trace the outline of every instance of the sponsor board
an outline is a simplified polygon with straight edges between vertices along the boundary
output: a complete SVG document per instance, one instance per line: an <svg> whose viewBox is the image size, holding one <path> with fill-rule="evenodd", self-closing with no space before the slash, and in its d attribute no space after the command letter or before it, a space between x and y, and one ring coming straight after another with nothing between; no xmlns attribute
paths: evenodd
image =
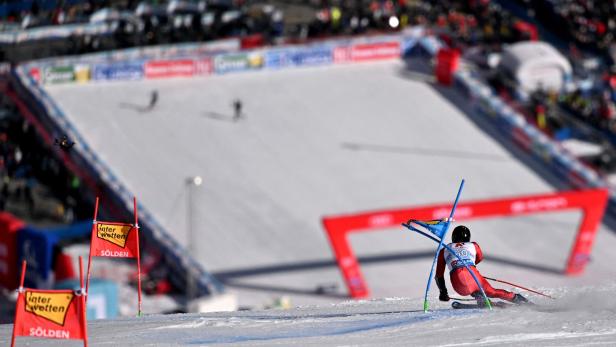
<svg viewBox="0 0 616 347"><path fill-rule="evenodd" d="M333 58L336 63L353 62L364 62L399 58L401 55L401 51L400 42L396 41L384 42L375 43L357 44L346 47L338 47L334 49Z"/></svg>
<svg viewBox="0 0 616 347"><path fill-rule="evenodd" d="M549 198L532 200L516 201L512 202L510 207L510 211L514 214L523 213L535 212L543 210L552 210L565 208L568 204L568 200L564 197L557 197L559 196Z"/></svg>
<svg viewBox="0 0 616 347"><path fill-rule="evenodd" d="M389 214L382 214L378 215L375 215L370 217L368 224L372 227L382 227L392 225L393 221L393 217Z"/></svg>
<svg viewBox="0 0 616 347"><path fill-rule="evenodd" d="M90 79L90 67L87 65L78 65L76 66L75 67L75 81L79 83L85 83L89 81Z"/></svg>
<svg viewBox="0 0 616 347"><path fill-rule="evenodd" d="M264 67L268 69L277 69L286 66L286 58L287 54L288 54L286 50L270 50L265 53L264 58Z"/></svg>
<svg viewBox="0 0 616 347"><path fill-rule="evenodd" d="M332 51L330 48L324 47L320 47L292 52L289 59L293 65L300 66L323 65L332 63L333 60Z"/></svg>
<svg viewBox="0 0 616 347"><path fill-rule="evenodd" d="M137 80L143 78L143 63L139 62L131 62L129 63L104 64L95 65L92 71L92 80Z"/></svg>
<svg viewBox="0 0 616 347"><path fill-rule="evenodd" d="M85 319L85 297L77 294L71 290L46 290L26 289L18 294L13 332L14 336L26 336L43 338L64 339L87 339L87 329Z"/></svg>
<svg viewBox="0 0 616 347"><path fill-rule="evenodd" d="M279 50L267 52L264 58L264 66L267 68L276 68L298 66L312 66L329 64L333 62L333 50L328 47L316 47L314 48L308 48L285 50Z"/></svg>
<svg viewBox="0 0 616 347"><path fill-rule="evenodd" d="M257 52L250 53L227 54L216 56L214 60L214 71L220 74L243 71L262 68L264 61L263 56Z"/></svg>
<svg viewBox="0 0 616 347"><path fill-rule="evenodd" d="M199 76L206 76L212 74L213 70L213 63L211 58L201 58L203 59L198 59L193 61L194 65L194 75Z"/></svg>
<svg viewBox="0 0 616 347"><path fill-rule="evenodd" d="M71 303L74 297L74 293L64 292L60 293L46 292L35 292L27 291L25 294L25 302L26 300L25 311L48 320L59 325L64 325L66 316L68 312L68 307Z"/></svg>
<svg viewBox="0 0 616 347"><path fill-rule="evenodd" d="M368 44L363 44L355 45L351 47L351 60L356 62L359 61L371 61L378 60L399 58L401 54L400 44L397 40L393 42L378 43Z"/></svg>
<svg viewBox="0 0 616 347"><path fill-rule="evenodd" d="M181 77L192 77L195 73L195 64L193 60L187 59L182 60L159 60L149 61L144 64L144 74L147 79Z"/></svg>
<svg viewBox="0 0 616 347"><path fill-rule="evenodd" d="M64 83L71 82L75 80L75 74L73 66L63 66L59 67L49 67L44 70L43 82L47 84Z"/></svg>
<svg viewBox="0 0 616 347"><path fill-rule="evenodd" d="M343 63L351 61L350 54L350 47L335 47L333 51L333 57L334 63Z"/></svg>
<svg viewBox="0 0 616 347"><path fill-rule="evenodd" d="M100 251L97 255L96 253L97 256L106 257L131 257L130 253L126 251L116 251L108 250L104 249L106 250L100 250Z"/></svg>
<svg viewBox="0 0 616 347"><path fill-rule="evenodd" d="M96 227L97 229L97 236L98 238L109 242L120 247L124 248L130 232L133 228L131 225L123 225L113 224L97 223Z"/></svg>
<svg viewBox="0 0 616 347"><path fill-rule="evenodd" d="M473 208L468 206L461 205L457 207L456 212L455 218L471 218L474 216L474 212ZM432 219L437 219L448 218L451 211L451 208L441 208L435 209L432 213Z"/></svg>
<svg viewBox="0 0 616 347"><path fill-rule="evenodd" d="M144 65L144 76L148 79L164 78L183 77L203 76L211 74L213 69L212 64L212 60L209 58L203 58L199 59L166 60L147 61Z"/></svg>
<svg viewBox="0 0 616 347"><path fill-rule="evenodd" d="M121 257L130 258L137 257L139 253L138 246L138 230L130 224L123 223L101 222L97 222L92 226L91 249L91 255L101 257Z"/></svg>

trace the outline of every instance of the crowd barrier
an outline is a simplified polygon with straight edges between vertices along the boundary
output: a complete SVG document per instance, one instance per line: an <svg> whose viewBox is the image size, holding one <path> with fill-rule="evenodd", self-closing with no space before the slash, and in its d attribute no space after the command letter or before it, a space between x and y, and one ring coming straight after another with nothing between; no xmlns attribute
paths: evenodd
<svg viewBox="0 0 616 347"><path fill-rule="evenodd" d="M239 51L234 42L222 42L211 44L208 48L202 45L192 46L177 45L154 48L144 53L143 48L75 57L48 59L26 63L17 67L13 73L21 94L31 101L43 123L55 134L65 133L76 141L74 159L94 178L110 189L109 193L121 209L131 210L133 194L117 177L109 166L93 151L68 119L47 94L42 86L46 84L65 83L100 83L112 80L134 80L179 77L204 77L209 75L256 71L272 71L289 68L357 63L390 59L409 58L416 54L429 57L435 56L441 47L440 41L429 35L421 28L412 28L396 34L344 39L329 40L303 45L295 45ZM492 118L502 132L529 153L543 161L575 187L607 187L604 180L552 140L531 125L518 113L491 92L490 88L477 79L468 70L459 70L454 75L454 87L467 95L475 111ZM149 237L166 252L170 252L180 268L200 274L200 284L206 291L221 290L222 286L188 256L145 206L139 206L139 210L143 212L144 236ZM610 188L610 200L614 202L616 190Z"/></svg>
<svg viewBox="0 0 616 347"><path fill-rule="evenodd" d="M611 203L616 200L616 189L608 186L607 182L597 174L597 172L585 165L568 151L528 122L525 117L514 109L493 93L492 89L473 76L469 70L461 70L454 73L454 86L465 95L470 102L474 111L481 115L491 118L499 131L506 137L510 139L525 151L546 164L555 173L576 188L594 188L605 187L609 189Z"/></svg>
<svg viewBox="0 0 616 347"><path fill-rule="evenodd" d="M193 77L249 71L264 70L276 70L286 68L374 61L399 58L404 52L421 41L428 50L429 54L433 54L438 42L430 38L421 37L422 29L413 29L402 35L382 35L350 39L342 39L330 40L303 45L294 45L252 50L240 50L240 41L235 39L224 40L203 44L186 44L132 49L84 55L75 57L51 58L23 64L19 68L28 72L34 80L43 84L99 82L113 80L134 80L179 77Z"/></svg>

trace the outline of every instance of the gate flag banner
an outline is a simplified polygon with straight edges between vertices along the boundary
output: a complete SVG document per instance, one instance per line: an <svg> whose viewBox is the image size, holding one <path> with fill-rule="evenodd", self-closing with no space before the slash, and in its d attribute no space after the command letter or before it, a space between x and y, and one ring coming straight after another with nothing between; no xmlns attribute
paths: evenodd
<svg viewBox="0 0 616 347"><path fill-rule="evenodd" d="M75 339L84 341L84 346L87 346L87 331L84 290L80 290L76 292L72 290L43 290L24 288L23 283L26 267L26 261L23 261L22 266L21 284L18 293L11 346L15 346L15 336L62 339ZM80 256L80 283L83 288L83 275L82 262Z"/></svg>
<svg viewBox="0 0 616 347"><path fill-rule="evenodd" d="M97 220L99 201L98 196L96 199L94 215L91 235L91 239L85 290L88 292L91 273L92 256L101 257L137 258L138 292L138 315L141 316L141 277L139 235L139 229L136 198L133 199L134 213L134 224L118 222L103 222Z"/></svg>
<svg viewBox="0 0 616 347"><path fill-rule="evenodd" d="M438 237L439 240L443 238L447 230L448 223L449 219L443 219L439 220L422 221L416 220L410 220L408 224L412 223L417 224L425 228Z"/></svg>
<svg viewBox="0 0 616 347"><path fill-rule="evenodd" d="M138 253L138 233L134 225L122 223L102 222L93 223L91 242L91 250L92 256L111 257L136 258Z"/></svg>

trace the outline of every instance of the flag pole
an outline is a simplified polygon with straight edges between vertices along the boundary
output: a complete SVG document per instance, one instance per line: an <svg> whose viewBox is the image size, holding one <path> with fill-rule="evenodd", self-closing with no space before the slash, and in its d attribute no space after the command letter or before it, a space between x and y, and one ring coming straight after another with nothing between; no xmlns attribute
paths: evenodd
<svg viewBox="0 0 616 347"><path fill-rule="evenodd" d="M141 277L140 254L140 245L139 228L138 219L137 204L136 197L134 197L134 217L135 221L136 239L137 260L138 278L138 316L142 316L142 298Z"/></svg>
<svg viewBox="0 0 616 347"><path fill-rule="evenodd" d="M86 295L88 292L91 273L92 253L92 239L94 236L95 231L96 233L97 223L97 216L99 204L99 200L98 195L96 198L94 215L93 218L93 224L91 234L90 247L88 259L87 275L85 291ZM86 303L87 301L87 295L86 296Z"/></svg>
<svg viewBox="0 0 616 347"><path fill-rule="evenodd" d="M18 294L17 301L21 300L23 299L24 285L25 276L26 268L26 260L22 260L22 266L20 280L20 284L18 290ZM15 327L17 322L16 322L18 314L18 310L15 311L13 329L11 341L11 347L14 347L16 336L16 331Z"/></svg>
<svg viewBox="0 0 616 347"><path fill-rule="evenodd" d="M81 303L81 308L80 312L81 316L80 321L81 319L82 332L84 339L84 347L88 347L87 328L86 309L86 305L87 291L84 291L83 268L83 261L82 256L79 256L79 269L80 287L81 295L80 299Z"/></svg>
<svg viewBox="0 0 616 347"><path fill-rule="evenodd" d="M448 228L454 215L456 207L464 185L464 178L461 183L454 202L449 218L448 218L444 227L444 231L440 239L439 244L435 253L430 271L429 277L427 283L426 289L424 297L424 302L423 306L424 312L428 312L429 305L428 300L428 294L433 276L434 272L434 268L440 251L443 246L444 239Z"/></svg>

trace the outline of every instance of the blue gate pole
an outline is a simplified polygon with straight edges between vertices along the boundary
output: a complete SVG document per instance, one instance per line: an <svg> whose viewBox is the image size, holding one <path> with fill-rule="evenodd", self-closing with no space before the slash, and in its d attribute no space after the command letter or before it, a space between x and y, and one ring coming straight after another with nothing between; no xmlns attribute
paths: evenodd
<svg viewBox="0 0 616 347"><path fill-rule="evenodd" d="M424 304L423 306L424 312L428 312L429 305L428 302L428 294L433 276L435 264L439 253L443 245L444 240L448 229L451 222L453 218L457 204L459 200L465 181L464 182L464 178L461 183L454 202L450 215L444 227L444 231L440 239L440 241L435 254L433 260L428 280L424 297Z"/></svg>

